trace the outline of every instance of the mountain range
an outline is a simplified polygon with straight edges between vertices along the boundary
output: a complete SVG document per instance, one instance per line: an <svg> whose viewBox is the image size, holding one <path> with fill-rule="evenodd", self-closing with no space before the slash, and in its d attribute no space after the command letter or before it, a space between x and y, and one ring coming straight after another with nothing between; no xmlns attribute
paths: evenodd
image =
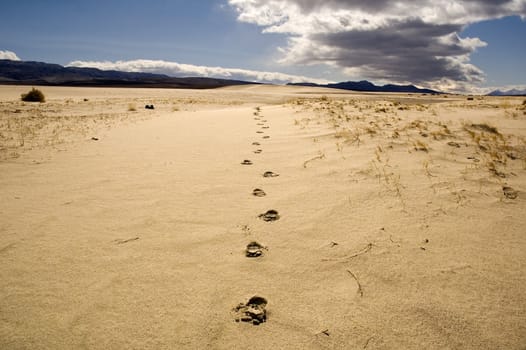
<svg viewBox="0 0 526 350"><path fill-rule="evenodd" d="M81 86L131 87L185 88L215 88L225 86L250 84L254 82L202 77L173 77L162 74L105 70L93 68L65 67L61 65L30 61L17 61L0 59L0 84L31 85ZM378 86L366 80L357 82L350 81L323 85L311 83L291 83L287 85L321 87L368 92L422 93L431 94L439 94L436 90L418 88L413 85L400 85L390 84Z"/></svg>
<svg viewBox="0 0 526 350"><path fill-rule="evenodd" d="M31 85L81 86L129 87L148 87L171 88L193 88L197 89L208 88L215 88L224 86L248 84L254 84L251 82L234 80L199 77L192 77L178 78L160 74L113 71L109 71L91 68L66 67L56 64L52 64L40 62L26 61L0 60L0 84Z"/></svg>
<svg viewBox="0 0 526 350"><path fill-rule="evenodd" d="M500 91L502 90L497 90L493 91L488 94L490 96L526 96L526 89L521 90L519 89L510 89L512 90Z"/></svg>
<svg viewBox="0 0 526 350"><path fill-rule="evenodd" d="M401 85L389 84L381 86L378 86L368 81L362 80L364 81L354 82L352 81L336 83L325 84L303 83L291 83L287 85L303 86L322 87L340 89L357 91L368 92L383 92L406 93L416 93L439 94L440 92L434 90L428 89L424 89L418 88L413 85Z"/></svg>

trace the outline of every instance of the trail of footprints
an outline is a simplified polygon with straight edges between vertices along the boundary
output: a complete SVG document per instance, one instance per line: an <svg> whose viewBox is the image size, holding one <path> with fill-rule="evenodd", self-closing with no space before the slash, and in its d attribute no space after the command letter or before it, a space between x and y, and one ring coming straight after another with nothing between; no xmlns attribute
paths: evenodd
<svg viewBox="0 0 526 350"><path fill-rule="evenodd" d="M266 306L268 303L266 299L260 296L253 296L245 303L241 303L232 310L236 313L235 322L246 322L254 325L258 325L266 321L267 317ZM267 248L256 241L252 241L246 246L245 255L248 258L258 258L263 256ZM258 218L266 222L272 222L280 219L279 212L273 209L269 209L264 213L259 214ZM254 119L258 127L265 130L270 128L267 124L267 120L262 118L260 108L256 107L254 114ZM263 189L256 188L252 191L252 195L256 197L263 197L267 195ZM253 141L252 146L259 147L252 151L255 155L264 152L259 141ZM280 175L272 171L266 171L261 175L266 178L273 178ZM253 165L252 160L244 159L240 165ZM264 130L257 130L256 134L265 134ZM270 135L263 135L261 139L269 139Z"/></svg>

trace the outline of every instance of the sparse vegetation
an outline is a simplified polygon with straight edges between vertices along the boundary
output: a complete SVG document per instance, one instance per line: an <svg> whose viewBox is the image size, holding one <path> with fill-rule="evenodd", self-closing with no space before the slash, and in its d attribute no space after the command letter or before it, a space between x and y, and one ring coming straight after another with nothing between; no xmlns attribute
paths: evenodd
<svg viewBox="0 0 526 350"><path fill-rule="evenodd" d="M471 128L486 132L492 133L495 134L499 134L497 128L490 126L487 124L471 124Z"/></svg>
<svg viewBox="0 0 526 350"><path fill-rule="evenodd" d="M21 100L25 102L38 102L42 103L45 102L45 96L42 91L38 90L39 89L32 88L29 92L21 95Z"/></svg>

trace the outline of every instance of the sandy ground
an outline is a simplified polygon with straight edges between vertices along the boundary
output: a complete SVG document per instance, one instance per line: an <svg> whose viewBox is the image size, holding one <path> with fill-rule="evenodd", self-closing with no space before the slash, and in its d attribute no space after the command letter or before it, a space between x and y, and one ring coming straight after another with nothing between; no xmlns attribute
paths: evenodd
<svg viewBox="0 0 526 350"><path fill-rule="evenodd" d="M201 91L149 89L42 88L48 99L44 104L19 102L19 97L28 87L0 87L0 349L526 349L526 119L524 98L476 98L414 95L360 94L308 88L250 86ZM257 325L234 321L240 316L233 308L256 295L266 298L267 322ZM246 258L244 247L253 240L266 247L259 258ZM271 209L279 212L279 220L267 222L257 216ZM252 196L255 187L263 190L267 196ZM262 177L265 171L277 172L278 177ZM144 104L155 104L155 110L144 110Z"/></svg>

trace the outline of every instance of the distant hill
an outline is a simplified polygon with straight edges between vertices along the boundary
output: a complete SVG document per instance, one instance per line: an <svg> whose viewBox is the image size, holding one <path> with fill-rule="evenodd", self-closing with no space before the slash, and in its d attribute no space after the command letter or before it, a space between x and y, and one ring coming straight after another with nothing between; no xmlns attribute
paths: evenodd
<svg viewBox="0 0 526 350"><path fill-rule="evenodd" d="M381 86L378 86L368 81L364 81L354 82L352 81L336 83L326 84L323 85L311 83L291 83L287 85L303 86L332 88L348 90L367 92L382 92L415 93L420 93L437 94L441 92L428 89L421 89L416 87L412 85L399 85L389 84Z"/></svg>
<svg viewBox="0 0 526 350"><path fill-rule="evenodd" d="M490 96L526 96L526 89L522 90L517 89L514 89L505 91L497 90L493 91L488 94Z"/></svg>
<svg viewBox="0 0 526 350"><path fill-rule="evenodd" d="M194 77L176 78L161 74L124 72L118 71L109 71L92 68L64 67L60 65L40 62L24 61L0 60L0 84L33 85L85 86L139 87L184 88L192 88L196 89L213 88L235 85L254 84L249 82L234 80L220 79L200 77Z"/></svg>

